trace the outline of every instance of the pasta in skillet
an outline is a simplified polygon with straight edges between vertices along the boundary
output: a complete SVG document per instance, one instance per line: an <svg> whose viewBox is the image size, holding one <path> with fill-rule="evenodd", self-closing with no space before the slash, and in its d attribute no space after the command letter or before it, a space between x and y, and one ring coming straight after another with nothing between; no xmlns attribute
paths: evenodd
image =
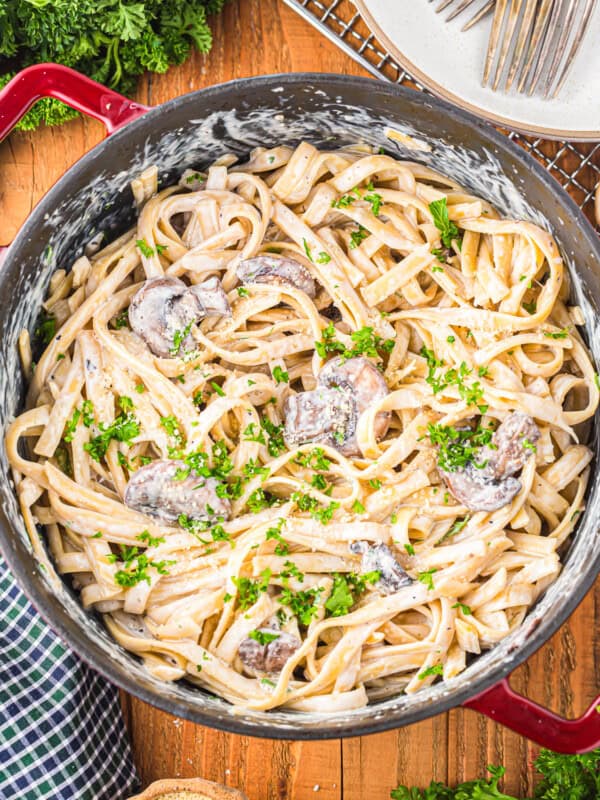
<svg viewBox="0 0 600 800"><path fill-rule="evenodd" d="M425 166L392 158L363 145L325 153L306 144L254 150L245 165L225 156L203 174L187 170L178 185L157 191L157 169L149 169L131 186L140 210L136 228L53 275L41 330L49 341L33 372L28 332L20 335L21 356L31 380L27 408L9 427L6 442L22 510L31 538L43 526L57 569L71 577L85 607L99 611L114 638L163 680L186 679L246 708L331 712L355 708L402 691L409 693L462 672L471 657L492 646L520 625L532 604L560 573L562 552L581 512L592 453L582 442L599 401L594 369L576 326L584 323L580 309L567 306L568 282L556 244L547 232L528 222L501 219L491 206Z"/></svg>

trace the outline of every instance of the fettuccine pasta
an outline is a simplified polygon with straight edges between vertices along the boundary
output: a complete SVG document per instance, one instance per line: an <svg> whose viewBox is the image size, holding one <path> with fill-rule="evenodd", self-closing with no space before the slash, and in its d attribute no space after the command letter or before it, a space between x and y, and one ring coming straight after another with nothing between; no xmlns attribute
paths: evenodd
<svg viewBox="0 0 600 800"><path fill-rule="evenodd" d="M587 426L598 405L598 379L577 326L584 322L580 309L568 305L569 278L552 235L529 222L502 219L489 204L427 167L358 146L325 152L305 144L254 150L245 164L225 155L204 173L186 170L177 186L158 190L157 169L146 170L131 186L140 212L134 229L53 274L38 333L47 343L39 357L25 330L18 343L30 384L26 410L7 429L6 444L25 521L33 541L42 529L59 573L70 577L85 607L102 615L113 637L165 682L184 678L244 708L333 713L455 677L480 651L493 646L521 625L530 607L559 574L564 548L582 511L592 452L585 445Z"/></svg>

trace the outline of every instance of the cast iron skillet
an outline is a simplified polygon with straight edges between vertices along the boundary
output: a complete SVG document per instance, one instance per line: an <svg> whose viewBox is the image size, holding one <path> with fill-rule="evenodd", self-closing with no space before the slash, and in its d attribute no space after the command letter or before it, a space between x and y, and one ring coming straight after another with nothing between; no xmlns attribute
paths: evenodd
<svg viewBox="0 0 600 800"><path fill-rule="evenodd" d="M179 97L157 108L146 109L63 67L43 64L20 73L0 94L0 139L37 98L50 94L103 121L112 135L87 154L58 181L32 213L8 251L0 277L0 415L3 425L23 407L24 388L17 359L17 337L22 326L32 330L53 269L70 264L93 234L104 229L110 238L129 226L135 216L128 182L146 166L158 164L164 186L186 167L201 168L223 152L232 151L244 157L253 146L309 141L324 148L362 140L404 157L430 162L509 214L517 214L548 224L556 233L565 256L578 270L573 293L587 316L589 342L598 363L600 336L596 335L596 311L600 302L600 243L589 223L559 185L530 157L488 125L438 99L372 80L320 74L277 75L236 81ZM3 446L0 453L1 485L0 544L10 566L32 603L70 647L111 681L157 707L193 721L242 734L291 739L313 739L359 735L407 725L461 704L478 710L546 746L569 753L600 746L600 697L579 720L567 721L511 692L506 677L556 631L583 598L600 569L600 541L596 519L600 496L597 474L593 476L588 494L588 507L566 558L563 572L514 634L476 660L459 677L409 697L399 696L350 713L322 716L284 711L238 713L224 701L181 682L170 686L151 677L135 657L115 645L96 616L84 612L70 588L57 577L44 552L34 555L19 514ZM387 125L413 135L431 149L407 151L384 135ZM592 443L598 457L598 439Z"/></svg>

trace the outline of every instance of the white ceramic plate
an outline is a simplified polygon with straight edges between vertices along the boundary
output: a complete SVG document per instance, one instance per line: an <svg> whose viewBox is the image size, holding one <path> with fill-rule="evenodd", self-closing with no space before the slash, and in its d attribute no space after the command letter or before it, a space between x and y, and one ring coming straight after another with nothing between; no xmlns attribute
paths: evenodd
<svg viewBox="0 0 600 800"><path fill-rule="evenodd" d="M446 24L447 11L437 15L433 10L438 3L425 0L354 0L356 6L375 35L405 69L432 92L496 124L526 133L564 140L600 140L600 2L596 7L571 72L557 99L549 100L521 95L515 92L495 92L480 85L491 22L491 15L466 32L460 32L468 11Z"/></svg>

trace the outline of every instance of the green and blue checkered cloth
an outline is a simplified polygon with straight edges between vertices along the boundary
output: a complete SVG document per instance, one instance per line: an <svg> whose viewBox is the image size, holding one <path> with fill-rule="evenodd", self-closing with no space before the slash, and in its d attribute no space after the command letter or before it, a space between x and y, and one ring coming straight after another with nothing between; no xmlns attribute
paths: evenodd
<svg viewBox="0 0 600 800"><path fill-rule="evenodd" d="M138 782L122 717L117 690L75 656L48 627L21 592L0 553L0 800L124 800L136 792Z"/></svg>

